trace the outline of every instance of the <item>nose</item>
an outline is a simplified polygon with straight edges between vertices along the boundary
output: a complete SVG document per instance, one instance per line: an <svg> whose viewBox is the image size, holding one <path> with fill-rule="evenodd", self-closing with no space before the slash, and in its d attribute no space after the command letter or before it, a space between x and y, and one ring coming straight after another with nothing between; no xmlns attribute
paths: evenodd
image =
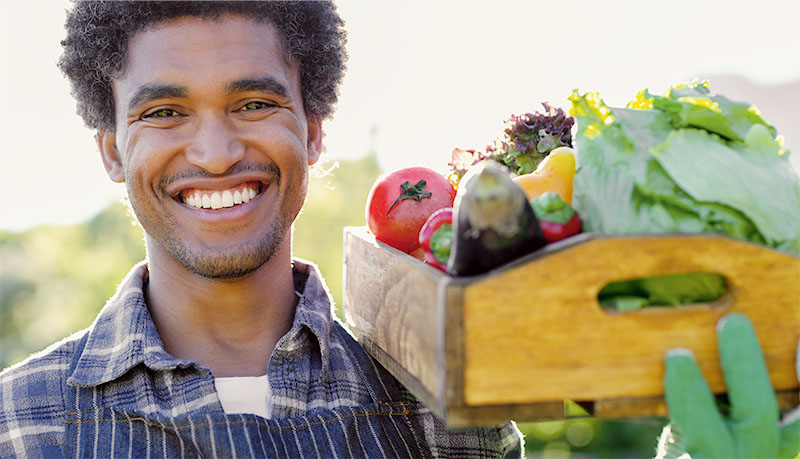
<svg viewBox="0 0 800 459"><path fill-rule="evenodd" d="M201 168L213 174L222 174L244 157L246 149L244 142L238 138L235 127L223 117L206 117L199 121L192 140L185 150L185 156L190 163Z"/></svg>

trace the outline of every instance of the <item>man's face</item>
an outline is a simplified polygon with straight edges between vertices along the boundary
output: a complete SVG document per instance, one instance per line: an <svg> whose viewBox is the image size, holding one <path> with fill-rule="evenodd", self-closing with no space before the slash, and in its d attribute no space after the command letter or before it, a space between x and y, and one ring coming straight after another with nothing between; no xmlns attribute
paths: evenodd
<svg viewBox="0 0 800 459"><path fill-rule="evenodd" d="M164 251L191 271L212 278L233 278L252 272L270 259L281 247L303 203L306 191L308 166L317 161L321 147L320 124L306 117L302 101L298 67L285 57L276 31L269 25L238 16L225 16L216 21L182 17L139 33L130 40L125 74L112 82L117 120L115 132L101 132L98 139L106 168L114 181L125 181L132 206L148 237L148 251Z"/></svg>

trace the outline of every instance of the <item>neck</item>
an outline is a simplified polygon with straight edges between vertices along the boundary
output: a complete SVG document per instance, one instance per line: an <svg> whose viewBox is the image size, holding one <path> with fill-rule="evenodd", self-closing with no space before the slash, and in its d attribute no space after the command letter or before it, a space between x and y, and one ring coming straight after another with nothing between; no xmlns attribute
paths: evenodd
<svg viewBox="0 0 800 459"><path fill-rule="evenodd" d="M154 247L155 242L148 240L148 253L149 281L145 290L146 301L166 351L178 358L191 359L209 368L216 377L265 375L269 358L278 340L290 330L294 316L295 296L291 262L291 247L287 240L271 260L252 273L237 279L209 279L189 271L159 247Z"/></svg>

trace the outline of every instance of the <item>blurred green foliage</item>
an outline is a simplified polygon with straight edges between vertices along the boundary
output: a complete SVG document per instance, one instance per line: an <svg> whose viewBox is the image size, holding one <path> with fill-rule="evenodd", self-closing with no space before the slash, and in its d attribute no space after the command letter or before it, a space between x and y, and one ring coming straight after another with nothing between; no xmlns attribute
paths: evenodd
<svg viewBox="0 0 800 459"><path fill-rule="evenodd" d="M145 258L142 229L133 223L123 203L114 203L87 222L75 225L38 227L22 233L0 232L0 369L13 364L56 341L89 325L133 265ZM337 315L342 316L342 228L365 224L364 210L369 189L381 172L372 154L360 159L321 166L332 170L319 178L310 179L306 204L294 227L293 248L294 255L317 263L328 285L335 303ZM571 420L518 424L526 439L527 457L652 457L658 435L664 424L663 420L612 421L585 418Z"/></svg>
<svg viewBox="0 0 800 459"><path fill-rule="evenodd" d="M658 437L666 423L666 419L654 418L642 418L634 420L612 420L587 417L563 420L529 423L517 423L525 438L526 456L532 458L648 458L655 456Z"/></svg>
<svg viewBox="0 0 800 459"><path fill-rule="evenodd" d="M114 292L116 287L134 263L144 259L143 234L127 215L125 206L117 202L105 209L87 222L70 226L43 226L21 233L0 232L0 366L4 367L23 359L31 353L89 325L105 302Z"/></svg>
<svg viewBox="0 0 800 459"><path fill-rule="evenodd" d="M370 154L362 159L351 161L342 161L320 167L331 171L318 178L311 178L304 208L295 223L293 235L293 255L313 262L318 265L335 302L337 315L342 318L342 300L343 282L342 277L343 255L343 227L348 226L366 226L365 209L368 192L381 171L374 155Z"/></svg>

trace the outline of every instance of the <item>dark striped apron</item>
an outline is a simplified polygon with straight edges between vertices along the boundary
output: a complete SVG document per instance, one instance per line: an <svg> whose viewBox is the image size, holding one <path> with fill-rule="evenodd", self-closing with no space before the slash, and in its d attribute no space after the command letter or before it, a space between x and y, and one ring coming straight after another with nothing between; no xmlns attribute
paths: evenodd
<svg viewBox="0 0 800 459"><path fill-rule="evenodd" d="M113 457L162 458L216 457L225 458L414 458L433 457L423 435L423 427L403 400L398 384L383 368L368 361L369 357L354 341L344 340L357 360L373 400L370 405L319 411L303 416L280 419L267 419L251 414L227 414L218 412L167 417L160 415L146 415L97 406L97 388L68 388L65 395L67 405L65 452L68 457L109 458ZM85 337L76 351L70 372L74 369L85 343Z"/></svg>

